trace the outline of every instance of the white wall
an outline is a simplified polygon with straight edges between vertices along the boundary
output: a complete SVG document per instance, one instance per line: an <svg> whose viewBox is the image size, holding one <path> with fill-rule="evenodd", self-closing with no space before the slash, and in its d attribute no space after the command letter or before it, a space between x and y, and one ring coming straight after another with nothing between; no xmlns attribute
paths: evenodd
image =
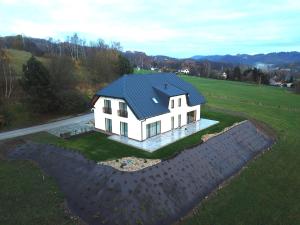
<svg viewBox="0 0 300 225"><path fill-rule="evenodd" d="M174 129L178 128L178 116L180 113L181 117L181 126L183 126L187 124L187 112L193 111L196 110L196 120L200 120L200 113L201 107L200 105L194 106L191 107L187 105L187 99L185 95L181 95L179 96L171 97L169 101L169 105L168 107L170 111L170 113L165 114L150 118L142 122L143 130L143 135L142 140L144 140L147 138L146 129L146 125L157 121L161 121L161 133L163 133L171 130L171 117L174 116ZM181 98L181 107L178 106L178 99ZM171 108L171 101L174 100L174 108Z"/></svg>
<svg viewBox="0 0 300 225"><path fill-rule="evenodd" d="M120 122L124 122L128 124L128 137L133 139L140 140L141 140L141 122L136 118L131 109L127 106L128 118L122 117L121 118L118 114L119 106L119 102L125 102L124 100L120 99L110 98L104 97L100 97L97 101L94 106L95 128L102 130L105 130L105 118L111 119L112 121L112 133L120 135ZM112 114L109 114L103 113L104 102L104 98L111 101Z"/></svg>
<svg viewBox="0 0 300 225"><path fill-rule="evenodd" d="M170 113L164 114L143 120L139 121L128 106L127 108L128 114L128 118L118 116L117 112L119 109L119 102L124 102L124 100L120 99L101 97L98 99L94 106L95 126L98 129L105 130L105 118L112 119L112 133L120 135L120 122L124 122L128 123L128 137L139 141L147 139L146 129L146 125L157 121L161 121L161 133L171 130L171 117L174 116L174 129L178 128L178 115L181 114L181 126L186 125L187 123L187 112L196 110L196 120L200 120L200 113L201 107L200 105L189 107L187 104L187 99L185 95L181 95L179 96L171 97L169 103L169 107ZM111 100L112 114L107 114L103 113L104 99ZM181 107L178 106L178 99L181 98ZM171 100L174 100L174 108L171 108ZM142 129L140 128L142 123Z"/></svg>

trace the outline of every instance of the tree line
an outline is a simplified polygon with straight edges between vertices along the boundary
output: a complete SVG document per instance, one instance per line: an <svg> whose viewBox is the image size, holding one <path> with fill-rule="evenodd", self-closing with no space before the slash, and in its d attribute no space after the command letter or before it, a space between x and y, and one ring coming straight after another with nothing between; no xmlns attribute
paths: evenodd
<svg viewBox="0 0 300 225"><path fill-rule="evenodd" d="M84 87L94 93L99 87L116 79L121 75L133 72L133 68L129 62L122 54L122 48L120 44L116 42L109 45L100 39L87 45L85 41L75 34L63 42L55 41L52 39L47 40L26 38L20 36L10 37L6 39L0 38L0 125L7 125L14 120L13 115L12 105L20 104L25 105L27 109L37 116L43 114L69 114L82 112L88 109L88 105L90 100L88 94L81 89ZM9 53L8 48L30 51L32 55L28 61L23 65L21 74L17 74L13 67L14 60ZM44 58L43 62L39 61L40 56Z"/></svg>

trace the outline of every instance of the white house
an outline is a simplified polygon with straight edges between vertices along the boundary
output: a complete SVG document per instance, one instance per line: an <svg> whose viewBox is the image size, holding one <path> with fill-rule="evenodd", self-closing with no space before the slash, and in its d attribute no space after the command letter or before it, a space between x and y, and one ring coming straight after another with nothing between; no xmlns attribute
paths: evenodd
<svg viewBox="0 0 300 225"><path fill-rule="evenodd" d="M158 74L136 75L125 75L120 78L96 93L96 98L94 102L94 106L95 128L108 133L121 135L135 140L142 141L148 138L171 130L196 121L200 120L201 104L205 103L204 97L190 84L173 74L168 74L160 73Z"/></svg>
<svg viewBox="0 0 300 225"><path fill-rule="evenodd" d="M182 69L178 71L178 72L186 74L189 74L190 73L189 69L185 68L187 69Z"/></svg>

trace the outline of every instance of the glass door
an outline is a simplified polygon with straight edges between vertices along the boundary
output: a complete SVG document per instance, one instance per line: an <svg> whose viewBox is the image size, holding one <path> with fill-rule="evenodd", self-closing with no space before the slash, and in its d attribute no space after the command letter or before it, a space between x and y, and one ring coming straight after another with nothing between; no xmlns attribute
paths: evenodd
<svg viewBox="0 0 300 225"><path fill-rule="evenodd" d="M120 122L120 135L127 137L128 137L128 124L123 122Z"/></svg>
<svg viewBox="0 0 300 225"><path fill-rule="evenodd" d="M196 121L196 111L190 111L192 112L188 112L187 115L187 122L188 124Z"/></svg>
<svg viewBox="0 0 300 225"><path fill-rule="evenodd" d="M112 131L112 120L110 119L105 118L105 127L106 131L111 133Z"/></svg>

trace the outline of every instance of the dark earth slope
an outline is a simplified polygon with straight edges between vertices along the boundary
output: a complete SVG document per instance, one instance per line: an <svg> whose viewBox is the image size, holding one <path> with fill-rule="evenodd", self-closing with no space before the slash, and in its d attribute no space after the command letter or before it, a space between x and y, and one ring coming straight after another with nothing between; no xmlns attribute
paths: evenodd
<svg viewBox="0 0 300 225"><path fill-rule="evenodd" d="M69 207L86 222L91 225L102 224L171 224L184 215L222 182L239 171L246 163L258 154L271 146L273 140L260 131L251 122L247 121L215 137L196 147L184 151L174 158L136 172L122 172L108 166L100 165L86 159L78 153L49 145L30 143L19 146L9 154L9 159L27 159L36 161L45 172L54 177L67 200Z"/></svg>

